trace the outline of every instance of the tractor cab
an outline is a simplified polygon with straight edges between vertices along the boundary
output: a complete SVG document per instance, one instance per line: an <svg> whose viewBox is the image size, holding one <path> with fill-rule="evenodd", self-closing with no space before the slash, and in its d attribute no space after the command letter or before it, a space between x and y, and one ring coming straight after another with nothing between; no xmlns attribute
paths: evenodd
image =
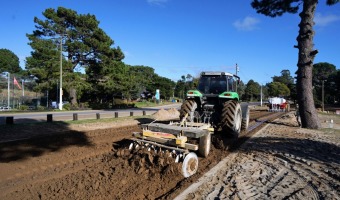
<svg viewBox="0 0 340 200"><path fill-rule="evenodd" d="M237 84L235 84L239 81L239 77L229 73L221 72L202 72L201 75L197 89L199 91L204 94L213 94L218 95L224 92L235 92L236 90Z"/></svg>

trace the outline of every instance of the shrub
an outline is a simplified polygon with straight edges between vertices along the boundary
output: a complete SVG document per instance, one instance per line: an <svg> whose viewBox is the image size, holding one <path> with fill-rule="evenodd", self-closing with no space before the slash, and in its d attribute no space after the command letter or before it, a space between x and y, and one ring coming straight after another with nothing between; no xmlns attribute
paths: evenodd
<svg viewBox="0 0 340 200"><path fill-rule="evenodd" d="M20 108L20 110L28 110L29 106L25 105L21 105Z"/></svg>
<svg viewBox="0 0 340 200"><path fill-rule="evenodd" d="M63 106L63 110L70 110L71 108L71 104L67 103L69 104L64 104Z"/></svg>
<svg viewBox="0 0 340 200"><path fill-rule="evenodd" d="M45 107L43 106L37 106L37 110L40 111L46 110L45 109Z"/></svg>

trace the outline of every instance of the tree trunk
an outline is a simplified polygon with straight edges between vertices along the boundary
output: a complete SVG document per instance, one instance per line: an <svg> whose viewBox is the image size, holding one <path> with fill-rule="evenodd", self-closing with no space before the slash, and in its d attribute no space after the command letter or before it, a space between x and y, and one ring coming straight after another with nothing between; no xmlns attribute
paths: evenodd
<svg viewBox="0 0 340 200"><path fill-rule="evenodd" d="M297 84L297 95L302 126L304 128L316 129L320 128L320 123L318 117L317 112L315 108L313 96L312 79L312 74L313 64L314 58L317 53L317 50L313 50L313 40L314 34L313 27L314 23L313 19L318 0L305 0L303 5L303 9L301 13L300 12L301 21L299 25L299 34L297 38L299 52L298 57Z"/></svg>
<svg viewBox="0 0 340 200"><path fill-rule="evenodd" d="M77 105L77 100L76 89L72 88L71 87L70 92L71 104L73 105Z"/></svg>

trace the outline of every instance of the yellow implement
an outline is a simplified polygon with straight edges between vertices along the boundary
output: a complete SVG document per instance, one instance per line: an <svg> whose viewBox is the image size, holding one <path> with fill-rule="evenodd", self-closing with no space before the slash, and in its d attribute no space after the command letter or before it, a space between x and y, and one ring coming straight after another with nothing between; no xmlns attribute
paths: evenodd
<svg viewBox="0 0 340 200"><path fill-rule="evenodd" d="M156 132L144 129L142 133L143 136L152 137L161 138L172 139L176 139L176 136L172 134L161 132Z"/></svg>

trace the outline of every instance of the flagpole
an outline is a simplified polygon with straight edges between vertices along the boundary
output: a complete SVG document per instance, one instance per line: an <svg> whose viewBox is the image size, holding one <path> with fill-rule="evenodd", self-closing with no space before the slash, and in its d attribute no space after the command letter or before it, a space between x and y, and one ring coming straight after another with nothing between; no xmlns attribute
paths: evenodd
<svg viewBox="0 0 340 200"><path fill-rule="evenodd" d="M59 93L60 91L59 99L60 97L59 102L59 109L62 110L63 108L62 95L63 97L62 81L62 60L63 56L62 53L62 49L63 35L61 35L60 38L60 86L59 91L60 89Z"/></svg>
<svg viewBox="0 0 340 200"><path fill-rule="evenodd" d="M7 107L10 107L10 74L8 71L8 98Z"/></svg>
<svg viewBox="0 0 340 200"><path fill-rule="evenodd" d="M23 90L22 95L24 98L24 79L22 79L22 88Z"/></svg>

